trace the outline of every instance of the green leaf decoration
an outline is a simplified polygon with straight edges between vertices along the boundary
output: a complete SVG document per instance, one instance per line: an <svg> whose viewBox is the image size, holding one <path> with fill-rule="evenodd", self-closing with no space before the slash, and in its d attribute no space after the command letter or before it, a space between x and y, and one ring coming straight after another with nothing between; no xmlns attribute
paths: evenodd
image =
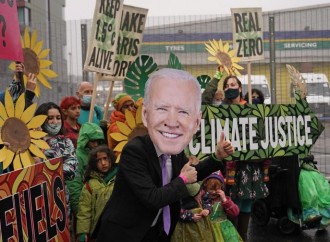
<svg viewBox="0 0 330 242"><path fill-rule="evenodd" d="M154 62L152 57L146 55L142 55L138 57L137 57L135 61L132 63L128 69L124 82L125 91L135 99L135 100L139 98L144 96L144 92L145 84L146 83L148 79L150 74L156 70L157 70L157 64Z"/></svg>
<svg viewBox="0 0 330 242"><path fill-rule="evenodd" d="M211 81L211 77L207 75L201 75L197 77L197 81L198 81L201 87L201 89L205 89L207 84Z"/></svg>
<svg viewBox="0 0 330 242"><path fill-rule="evenodd" d="M171 52L169 57L168 64L168 68L171 68L180 70L184 70L184 68L182 64L180 62L178 58L175 54Z"/></svg>

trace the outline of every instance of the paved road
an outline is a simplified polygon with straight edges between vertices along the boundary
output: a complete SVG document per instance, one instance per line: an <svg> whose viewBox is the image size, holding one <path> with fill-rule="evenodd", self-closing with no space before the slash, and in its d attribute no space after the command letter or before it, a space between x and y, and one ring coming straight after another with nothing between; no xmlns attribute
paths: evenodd
<svg viewBox="0 0 330 242"><path fill-rule="evenodd" d="M248 236L248 242L330 242L330 229L328 226L327 230L322 231L318 231L315 229L308 230L304 230L299 233L291 235L283 235L278 231L276 223L278 221L275 219L271 219L267 226L263 227L257 226L252 220L250 224Z"/></svg>

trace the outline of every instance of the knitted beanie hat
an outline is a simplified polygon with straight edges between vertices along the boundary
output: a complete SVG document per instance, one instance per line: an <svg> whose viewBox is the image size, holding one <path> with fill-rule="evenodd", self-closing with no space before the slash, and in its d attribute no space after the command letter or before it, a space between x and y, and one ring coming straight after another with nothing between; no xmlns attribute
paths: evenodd
<svg viewBox="0 0 330 242"><path fill-rule="evenodd" d="M221 172L222 171L218 171L213 173L212 174L205 178L203 182L205 182L209 179L213 178L218 179L223 185L224 183L224 178Z"/></svg>
<svg viewBox="0 0 330 242"><path fill-rule="evenodd" d="M126 101L132 101L134 104L134 101L131 96L125 93L120 93L116 95L112 102L112 104L117 111L121 111L120 110Z"/></svg>

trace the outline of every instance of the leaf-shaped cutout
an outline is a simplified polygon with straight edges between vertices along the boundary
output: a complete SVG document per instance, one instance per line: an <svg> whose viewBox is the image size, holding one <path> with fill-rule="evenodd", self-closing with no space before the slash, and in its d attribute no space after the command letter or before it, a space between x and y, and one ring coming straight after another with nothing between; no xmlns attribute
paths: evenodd
<svg viewBox="0 0 330 242"><path fill-rule="evenodd" d="M50 89L52 88L50 84L44 75L40 72L37 77L38 79L46 88Z"/></svg>
<svg viewBox="0 0 330 242"><path fill-rule="evenodd" d="M201 89L205 89L207 84L211 81L211 77L207 75L201 75L197 77L197 81L198 81L201 87Z"/></svg>
<svg viewBox="0 0 330 242"><path fill-rule="evenodd" d="M20 156L21 162L23 166L23 167L27 167L35 163L34 159L33 159L29 153L28 149L27 151L26 151L22 153L20 153Z"/></svg>
<svg viewBox="0 0 330 242"><path fill-rule="evenodd" d="M15 153L8 149L6 149L6 156L3 162L3 169L9 168L7 167L12 163Z"/></svg>
<svg viewBox="0 0 330 242"><path fill-rule="evenodd" d="M148 79L150 74L154 72L157 68L157 64L154 61L152 57L146 55L142 55L138 57L137 57L133 63L129 66L126 76L124 80L124 86L127 93L132 96L135 100L139 98L144 96L144 92L145 84Z"/></svg>
<svg viewBox="0 0 330 242"><path fill-rule="evenodd" d="M175 54L171 52L169 56L168 64L168 68L176 69L180 70L184 70L184 68L182 64L180 62L178 58Z"/></svg>
<svg viewBox="0 0 330 242"><path fill-rule="evenodd" d="M31 48L35 48L34 47L37 41L37 31L33 31L31 38Z"/></svg>
<svg viewBox="0 0 330 242"><path fill-rule="evenodd" d="M56 78L58 76L56 72L50 69L42 69L41 72L42 74L49 78Z"/></svg>
<svg viewBox="0 0 330 242"><path fill-rule="evenodd" d="M41 127L43 123L44 123L47 118L47 115L37 115L36 117L35 115L27 125L27 128L30 129L37 128Z"/></svg>
<svg viewBox="0 0 330 242"><path fill-rule="evenodd" d="M51 49L45 49L41 51L38 57L40 59L46 58L49 54L50 50Z"/></svg>
<svg viewBox="0 0 330 242"><path fill-rule="evenodd" d="M25 47L27 48L31 48L30 37L29 31L27 27L26 26L24 33L24 39Z"/></svg>
<svg viewBox="0 0 330 242"><path fill-rule="evenodd" d="M6 157L6 156L7 152L6 154L7 149L8 148L4 147L0 150L0 162L4 161Z"/></svg>

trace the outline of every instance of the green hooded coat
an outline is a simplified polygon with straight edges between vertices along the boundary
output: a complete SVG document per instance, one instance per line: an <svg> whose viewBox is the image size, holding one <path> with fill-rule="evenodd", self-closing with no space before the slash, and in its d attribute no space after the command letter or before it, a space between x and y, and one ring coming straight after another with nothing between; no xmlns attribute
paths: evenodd
<svg viewBox="0 0 330 242"><path fill-rule="evenodd" d="M92 123L85 123L81 126L77 143L76 155L78 160L78 168L74 180L67 182L70 193L70 201L71 207L75 215L78 211L78 206L80 194L84 184L83 181L84 174L86 170L88 162L88 158L90 150L87 146L88 142L96 140L101 140L105 142L104 134L102 130L99 125Z"/></svg>

